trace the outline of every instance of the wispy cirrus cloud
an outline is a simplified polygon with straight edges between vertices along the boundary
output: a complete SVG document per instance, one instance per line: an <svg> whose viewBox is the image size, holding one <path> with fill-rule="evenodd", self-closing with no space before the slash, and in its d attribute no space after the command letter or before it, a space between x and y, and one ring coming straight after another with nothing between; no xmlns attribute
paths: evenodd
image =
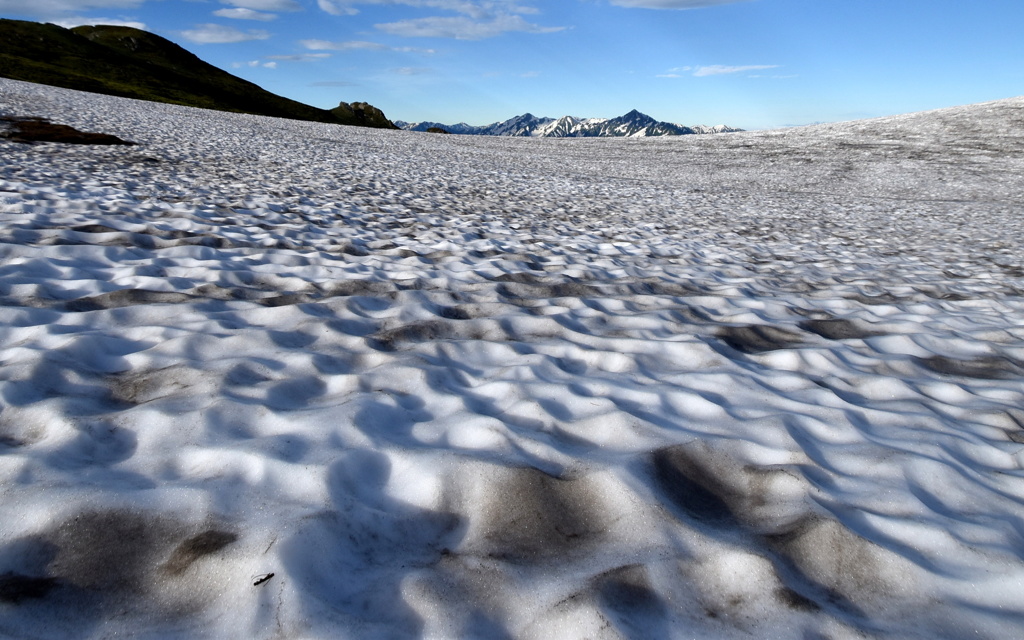
<svg viewBox="0 0 1024 640"><path fill-rule="evenodd" d="M248 67L253 68L260 67L272 69L277 69L277 62L261 62L259 59L246 62L234 62L231 66L236 69Z"/></svg>
<svg viewBox="0 0 1024 640"><path fill-rule="evenodd" d="M59 16L98 9L125 8L135 8L142 4L145 0L0 0L0 14L32 16L43 18Z"/></svg>
<svg viewBox="0 0 1024 640"><path fill-rule="evenodd" d="M359 13L358 9L356 9L349 4L340 0L318 0L318 5L321 10L332 15L354 15Z"/></svg>
<svg viewBox="0 0 1024 640"><path fill-rule="evenodd" d="M294 0L221 0L221 3L245 9L267 12L297 12L303 10L303 6Z"/></svg>
<svg viewBox="0 0 1024 640"><path fill-rule="evenodd" d="M308 54L275 55L264 56L267 60L275 60L297 62L301 62L314 61L329 58L333 55L329 53L312 53Z"/></svg>
<svg viewBox="0 0 1024 640"><path fill-rule="evenodd" d="M233 27L209 23L196 25L194 29L178 32L182 37L197 44L215 44L234 43L257 40L269 39L270 35L266 30L249 30L244 32Z"/></svg>
<svg viewBox="0 0 1024 640"><path fill-rule="evenodd" d="M432 9L458 14L454 16L429 16L376 24L377 29L389 34L406 37L427 37L466 40L480 40L511 32L540 33L552 33L564 30L562 26L545 26L527 21L523 16L540 14L540 10L535 7L519 3L515 0L317 0L321 10L334 15L350 15L358 13L360 5L388 5Z"/></svg>
<svg viewBox="0 0 1024 640"><path fill-rule="evenodd" d="M761 71L767 69L778 69L779 65L744 65L736 67L728 67L724 65L710 65L707 67L676 67L667 71L663 74L657 74L654 78L682 78L685 76L692 76L695 78L704 78L710 76L725 76L731 74L739 74L751 71ZM763 76L751 76L751 78L760 78Z"/></svg>
<svg viewBox="0 0 1024 640"><path fill-rule="evenodd" d="M701 8L745 2L750 0L609 0L612 5L629 8L666 9L680 10Z"/></svg>
<svg viewBox="0 0 1024 640"><path fill-rule="evenodd" d="M518 14L536 14L540 11L534 7L526 6L512 0L318 0L318 5L325 11L339 15L358 13L357 5L397 5L413 7L436 9L464 14L476 19L489 19L501 14L509 13Z"/></svg>
<svg viewBox="0 0 1024 640"><path fill-rule="evenodd" d="M698 67L693 74L696 77L702 77L718 75L722 75L761 70L778 68L780 65L750 65L736 66L714 65Z"/></svg>
<svg viewBox="0 0 1024 640"><path fill-rule="evenodd" d="M331 41L315 39L299 40L299 44L307 49L317 51L384 51L406 53L434 54L436 50L411 47L396 47L379 43L366 41Z"/></svg>
<svg viewBox="0 0 1024 640"><path fill-rule="evenodd" d="M502 15L490 20L477 20L467 16L451 17L433 17L412 19L389 23L375 24L375 28L393 35L412 37L446 38L462 40L478 40L495 37L507 32L550 33L562 31L566 27L546 27L528 22L519 15Z"/></svg>
<svg viewBox="0 0 1024 640"><path fill-rule="evenodd" d="M278 17L277 14L261 12L246 8L238 7L215 10L213 14L219 17L243 20L266 21L273 21Z"/></svg>
<svg viewBox="0 0 1024 640"><path fill-rule="evenodd" d="M663 74L659 74L655 77L664 78L678 78L683 77L684 73L688 72L693 70L693 67L687 66L683 67L678 67L672 68L668 70Z"/></svg>
<svg viewBox="0 0 1024 640"><path fill-rule="evenodd" d="M400 67L392 70L392 72L398 75L408 76L425 75L432 73L433 69L429 68L415 67Z"/></svg>

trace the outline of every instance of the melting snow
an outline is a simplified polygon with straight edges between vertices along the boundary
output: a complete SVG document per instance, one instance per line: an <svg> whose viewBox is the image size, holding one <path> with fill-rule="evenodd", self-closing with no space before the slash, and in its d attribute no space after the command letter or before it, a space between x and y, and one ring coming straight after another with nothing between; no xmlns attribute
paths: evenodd
<svg viewBox="0 0 1024 640"><path fill-rule="evenodd" d="M1024 625L1024 228L1024 100L788 131L638 140L568 140L475 138L349 128L144 103L0 79L0 115L36 116L138 142L134 148L0 143L0 634L16 637L394 638L1009 638Z"/></svg>

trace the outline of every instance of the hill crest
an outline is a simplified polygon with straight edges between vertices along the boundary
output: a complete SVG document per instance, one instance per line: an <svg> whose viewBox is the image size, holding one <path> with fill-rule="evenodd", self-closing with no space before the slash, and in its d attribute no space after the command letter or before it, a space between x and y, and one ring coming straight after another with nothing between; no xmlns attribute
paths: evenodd
<svg viewBox="0 0 1024 640"><path fill-rule="evenodd" d="M158 35L132 27L101 25L80 26L69 29L56 25L0 18L0 76L25 81L103 94L217 110L338 124L397 128L378 111L380 117L362 118L317 108L275 94L206 62L177 44Z"/></svg>

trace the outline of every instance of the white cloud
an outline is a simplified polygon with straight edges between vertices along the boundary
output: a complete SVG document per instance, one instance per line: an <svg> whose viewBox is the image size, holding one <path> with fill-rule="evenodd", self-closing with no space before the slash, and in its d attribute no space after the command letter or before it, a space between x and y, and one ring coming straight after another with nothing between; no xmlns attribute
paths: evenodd
<svg viewBox="0 0 1024 640"><path fill-rule="evenodd" d="M500 15L489 21L481 21L468 17L433 17L405 20L391 23L375 24L376 28L392 35L415 37L452 38L462 40L479 40L494 37L507 32L550 33L561 31L566 27L545 27L528 22L518 15Z"/></svg>
<svg viewBox="0 0 1024 640"><path fill-rule="evenodd" d="M277 62L262 62L258 60L252 60L244 63L237 62L230 64L235 69L248 67L253 68L261 67L273 69L277 69Z"/></svg>
<svg viewBox="0 0 1024 640"><path fill-rule="evenodd" d="M683 77L683 73L691 71L693 68L689 66L685 66L683 67L677 67L669 69L663 74L659 74L655 77L664 78L678 78Z"/></svg>
<svg viewBox="0 0 1024 640"><path fill-rule="evenodd" d="M778 68L780 65L755 65L737 66L711 65L697 68L693 75L696 77L700 77L738 73L748 71L760 70Z"/></svg>
<svg viewBox="0 0 1024 640"><path fill-rule="evenodd" d="M264 40L269 38L270 34L263 30L251 30L244 32L229 26L208 23L196 25L194 29L179 32L181 36L189 41L201 44L228 43L233 43L256 40Z"/></svg>
<svg viewBox="0 0 1024 640"><path fill-rule="evenodd" d="M744 2L749 0L610 0L611 4L618 6L629 8L666 9L674 9L679 10L701 8Z"/></svg>
<svg viewBox="0 0 1024 640"><path fill-rule="evenodd" d="M142 22L131 20L101 17L75 17L54 21L54 24L67 28L71 28L84 25L105 25L130 27L142 30L147 30L147 25Z"/></svg>
<svg viewBox="0 0 1024 640"><path fill-rule="evenodd" d="M87 11L97 9L120 8L133 8L138 6L145 0L0 0L0 14L32 16L43 18L60 16L69 13Z"/></svg>
<svg viewBox="0 0 1024 640"><path fill-rule="evenodd" d="M752 65L738 66L711 65L707 66L695 67L688 66L672 68L663 73L655 75L658 78L681 78L687 75L691 75L695 77L702 77L740 73L750 71L779 68L779 65ZM795 76L765 76L752 74L747 77L753 78L770 77L772 78L793 77Z"/></svg>
<svg viewBox="0 0 1024 640"><path fill-rule="evenodd" d="M274 12L293 12L302 11L303 7L299 3L294 0L221 0L222 3L245 9Z"/></svg>
<svg viewBox="0 0 1024 640"><path fill-rule="evenodd" d="M433 54L436 50L410 47L395 47L379 43L364 41L348 41L338 42L314 39L306 39L298 41L302 46L309 50L330 51L385 51L407 53Z"/></svg>
<svg viewBox="0 0 1024 640"><path fill-rule="evenodd" d="M313 53L309 54L277 55L271 55L265 56L266 59L297 62L304 62L330 58L333 54L325 53Z"/></svg>
<svg viewBox="0 0 1024 640"><path fill-rule="evenodd" d="M364 41L351 41L337 42L315 39L305 39L298 41L302 46L311 50L326 50L341 51L364 50L387 50L391 47L382 44Z"/></svg>
<svg viewBox="0 0 1024 640"><path fill-rule="evenodd" d="M358 13L357 5L399 5L415 7L436 9L458 13L480 20L492 19L502 14L536 14L540 11L533 7L521 5L514 0L318 0L318 4L322 10L335 15L350 15Z"/></svg>
<svg viewBox="0 0 1024 640"><path fill-rule="evenodd" d="M399 75L411 76L416 75L423 75L431 73L433 70L429 68L405 67L402 68L394 69L393 72Z"/></svg>
<svg viewBox="0 0 1024 640"><path fill-rule="evenodd" d="M508 32L549 33L561 31L566 27L546 27L528 22L521 16L540 14L536 7L521 4L516 0L317 0L321 10L334 15L350 15L358 13L358 5L401 6L440 10L458 14L460 16L435 16L403 20L375 25L378 29L394 35L410 37L432 37L477 40L493 37Z"/></svg>
<svg viewBox="0 0 1024 640"><path fill-rule="evenodd" d="M245 20L268 21L276 20L277 15L270 13L265 13L246 8L237 7L229 9L220 9L212 13L217 16L225 18Z"/></svg>
<svg viewBox="0 0 1024 640"><path fill-rule="evenodd" d="M332 15L354 15L360 12L356 9L346 4L346 3L333 0L318 0L318 5L320 9Z"/></svg>

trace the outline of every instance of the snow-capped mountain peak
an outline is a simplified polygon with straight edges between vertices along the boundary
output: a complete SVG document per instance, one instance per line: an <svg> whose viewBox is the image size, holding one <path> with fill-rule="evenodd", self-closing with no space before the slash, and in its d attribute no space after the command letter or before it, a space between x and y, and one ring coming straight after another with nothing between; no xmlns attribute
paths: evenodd
<svg viewBox="0 0 1024 640"><path fill-rule="evenodd" d="M701 126L691 127L659 121L635 109L617 118L580 118L566 115L559 118L538 117L528 113L500 122L478 127L465 124L448 125L432 122L408 123L401 120L394 123L404 130L425 131L429 128L439 128L454 134L530 137L639 137L723 133L742 130L722 125L711 127Z"/></svg>

